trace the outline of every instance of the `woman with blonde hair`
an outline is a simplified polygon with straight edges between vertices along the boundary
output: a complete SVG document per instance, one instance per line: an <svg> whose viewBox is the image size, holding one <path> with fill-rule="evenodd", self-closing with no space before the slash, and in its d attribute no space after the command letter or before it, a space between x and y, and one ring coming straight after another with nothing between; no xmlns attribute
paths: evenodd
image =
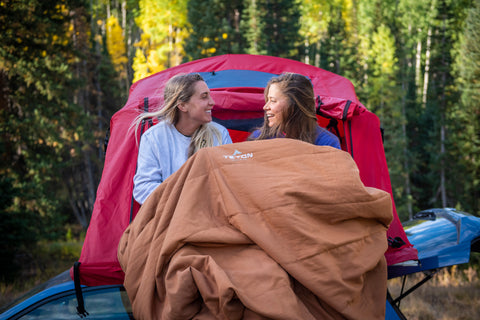
<svg viewBox="0 0 480 320"><path fill-rule="evenodd" d="M138 203L142 204L154 189L169 176L180 168L188 158L201 148L215 146L223 144L233 143L226 128L212 121L211 111L214 105L208 86L200 74L182 74L174 76L166 83L164 91L164 107L155 112L144 113L136 118L135 127L137 128L142 121L157 117L160 122L149 129L141 136L137 164L137 169L134 179L133 196Z"/></svg>
<svg viewBox="0 0 480 320"><path fill-rule="evenodd" d="M283 137L300 140L317 145L326 145L341 149L340 143L338 137L318 125L315 110L315 100L313 87L309 79L301 74L291 73L284 73L269 80L264 92L265 99L264 112L264 123L262 127L254 131L249 138L251 140L257 140Z"/></svg>

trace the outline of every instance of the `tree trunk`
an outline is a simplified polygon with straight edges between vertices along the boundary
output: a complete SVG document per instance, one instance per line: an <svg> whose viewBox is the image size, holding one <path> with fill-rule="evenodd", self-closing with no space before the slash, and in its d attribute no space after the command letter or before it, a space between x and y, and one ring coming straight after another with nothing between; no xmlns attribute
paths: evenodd
<svg viewBox="0 0 480 320"><path fill-rule="evenodd" d="M304 43L304 49L305 47L304 54L304 62L305 64L309 64L310 63L309 54L310 54L309 49L309 42L307 38Z"/></svg>
<svg viewBox="0 0 480 320"><path fill-rule="evenodd" d="M441 114L441 129L440 142L441 164L440 175L441 185L440 183L441 191L442 207L447 207L446 177L445 170L445 158L446 154L445 149L445 124L446 102L446 97L445 92L447 85L447 80L446 67L448 64L447 60L445 56L445 50L442 53L442 63L443 67L442 74L442 85L441 106L440 110ZM442 38L441 47L444 48L446 40L446 18L444 14L443 21L443 34ZM450 65L448 69L450 70Z"/></svg>
<svg viewBox="0 0 480 320"><path fill-rule="evenodd" d="M440 187L442 203L442 207L447 207L446 184L445 186L446 181L445 174L445 128L444 120L445 118L443 114L442 113L441 119L442 119L440 143L441 145L440 149L441 159L440 180L441 180Z"/></svg>
<svg viewBox="0 0 480 320"><path fill-rule="evenodd" d="M421 93L420 91L421 83L420 77L421 73L421 63L422 43L420 38L417 42L416 58L415 69L415 83L417 90L417 96L420 97ZM420 35L421 29L418 30L418 31Z"/></svg>
<svg viewBox="0 0 480 320"><path fill-rule="evenodd" d="M426 106L427 100L427 95L429 80L430 59L431 53L431 45L432 31L432 27L429 27L427 34L426 54L425 63L424 77L422 95L422 105L425 109Z"/></svg>
<svg viewBox="0 0 480 320"><path fill-rule="evenodd" d="M320 55L321 45L320 41L317 41L316 46L315 58L315 62L314 65L318 67L320 67L320 61L321 57Z"/></svg>
<svg viewBox="0 0 480 320"><path fill-rule="evenodd" d="M402 122L402 132L404 164L405 180L405 192L407 204L407 209L409 217L409 221L413 219L412 198L411 192L410 171L409 165L408 148L408 144L406 124L406 93L405 95L406 89L406 77L403 77L402 84L402 92L404 92L402 99L402 119L405 119Z"/></svg>
<svg viewBox="0 0 480 320"><path fill-rule="evenodd" d="M174 50L173 43L173 26L170 22L168 29L168 48L167 55L166 68L170 68L171 66L172 55L173 56L172 54Z"/></svg>
<svg viewBox="0 0 480 320"><path fill-rule="evenodd" d="M69 203L78 222L82 227L85 231L88 227L88 221L87 216L85 211L82 207L77 205L77 201L74 200L72 196L68 198ZM71 195L75 193L72 191L70 186L68 186L69 183L67 182L67 186L69 190L69 191L70 196Z"/></svg>
<svg viewBox="0 0 480 320"><path fill-rule="evenodd" d="M128 39L127 20L127 5L126 0L123 0L121 5L122 15L122 31L124 39ZM126 49L127 59L127 63L124 64L124 73L125 75L123 80L124 82L124 89L128 96L128 93L130 84L128 74L128 51L129 53L128 47L126 42L124 42L124 45L127 46Z"/></svg>

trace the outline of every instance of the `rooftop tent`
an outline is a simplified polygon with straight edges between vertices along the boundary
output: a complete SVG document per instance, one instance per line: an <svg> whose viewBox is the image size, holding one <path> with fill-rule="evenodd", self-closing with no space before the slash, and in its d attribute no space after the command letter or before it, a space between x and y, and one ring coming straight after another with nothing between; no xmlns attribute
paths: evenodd
<svg viewBox="0 0 480 320"><path fill-rule="evenodd" d="M215 121L227 127L234 142L239 142L246 139L251 129L262 124L264 99L263 94L264 87L271 77L286 72L295 72L307 76L312 82L318 106L317 114L319 124L338 135L343 149L351 154L359 169L361 179L365 185L382 189L392 194L391 185L382 142L379 119L358 101L353 85L345 78L322 69L293 60L267 56L231 54L197 60L168 69L141 80L132 85L127 104L112 117L110 127L111 132L102 176L97 192L96 200L80 258L80 283L87 285L118 284L123 283L124 276L117 259L117 248L120 237L139 209L139 204L132 200L133 178L135 172L138 147L134 131L130 129L135 117L145 110L153 111L159 108L163 101L163 88L166 80L179 73L198 72L204 77L211 91L215 104L212 115ZM388 265L417 259L417 252L409 242L399 220L393 203L394 219L387 233L390 245L385 255ZM139 134L153 124L146 122L139 130Z"/></svg>

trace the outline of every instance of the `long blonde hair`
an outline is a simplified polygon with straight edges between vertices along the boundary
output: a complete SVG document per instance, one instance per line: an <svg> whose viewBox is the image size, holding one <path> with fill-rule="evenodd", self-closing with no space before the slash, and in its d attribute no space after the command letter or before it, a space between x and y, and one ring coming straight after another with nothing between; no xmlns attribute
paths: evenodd
<svg viewBox="0 0 480 320"><path fill-rule="evenodd" d="M268 126L268 121L265 114L263 126L259 128L260 134L257 138L248 138L251 140L256 140L267 139L282 136L289 138L301 140L307 142L314 143L317 136L317 121L315 107L315 101L313 88L312 84L308 78L300 74L292 73L283 73L281 75L271 78L267 84L264 92L265 102L269 101L267 95L272 84L276 84L281 91L288 99L289 103L287 108L282 112L284 121L277 126L272 128Z"/></svg>
<svg viewBox="0 0 480 320"><path fill-rule="evenodd" d="M194 84L199 81L204 81L203 77L197 73L179 74L174 76L167 81L164 90L164 102L163 107L156 111L152 112L145 112L136 117L134 121L135 133L137 137L138 128L143 121L149 119L156 118L162 121L166 121L173 125L178 123L180 115L180 111L178 105L183 102L188 102L194 94ZM193 133L188 150L188 158L201 148L214 146L214 138L215 136L219 144L223 144L221 134L217 128L212 123L207 123L202 125Z"/></svg>

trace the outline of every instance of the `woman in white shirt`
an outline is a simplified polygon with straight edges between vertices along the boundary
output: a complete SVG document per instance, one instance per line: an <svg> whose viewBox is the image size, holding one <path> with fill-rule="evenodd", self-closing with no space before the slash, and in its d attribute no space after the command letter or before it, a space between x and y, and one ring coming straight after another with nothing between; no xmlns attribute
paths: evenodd
<svg viewBox="0 0 480 320"><path fill-rule="evenodd" d="M233 143L226 128L212 121L211 113L214 103L207 85L203 78L198 74L181 74L173 77L167 82L164 91L164 106L159 111L141 114L136 120L136 128L144 120L150 118L157 118L161 121L149 129L141 136L137 164L137 169L134 179L133 196L138 203L142 204L154 189L169 176L180 168L188 158L201 148L230 143Z"/></svg>

